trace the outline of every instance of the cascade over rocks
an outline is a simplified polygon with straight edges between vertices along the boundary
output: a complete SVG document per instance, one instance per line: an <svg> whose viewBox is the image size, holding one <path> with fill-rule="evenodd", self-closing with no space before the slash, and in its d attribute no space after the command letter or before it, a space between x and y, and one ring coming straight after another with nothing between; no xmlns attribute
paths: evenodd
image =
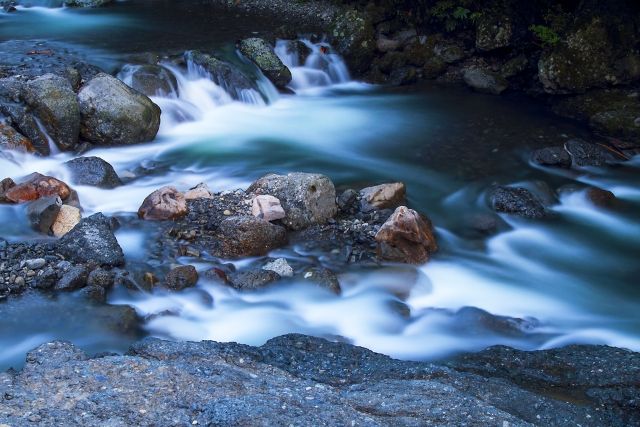
<svg viewBox="0 0 640 427"><path fill-rule="evenodd" d="M243 98L243 92L254 89L254 83L247 77L236 67L211 55L195 50L186 52L184 56L187 62L191 62L205 70L216 84L220 86L236 100Z"/></svg>
<svg viewBox="0 0 640 427"><path fill-rule="evenodd" d="M287 86L292 80L291 71L286 67L275 53L273 47L263 39L257 38L250 38L239 41L239 49L241 53L257 65L260 70L264 73L267 78L273 82L276 87L283 88Z"/></svg>
<svg viewBox="0 0 640 427"><path fill-rule="evenodd" d="M100 73L83 86L78 94L82 118L81 127L81 136L89 142L99 145L125 145L151 141L157 134L160 123L160 108L146 96L132 89L114 77L104 73Z"/></svg>
<svg viewBox="0 0 640 427"><path fill-rule="evenodd" d="M119 76L129 86L135 90L147 96L167 96L173 94L177 94L177 82L175 76L162 66L152 64L136 65L126 64L123 68Z"/></svg>

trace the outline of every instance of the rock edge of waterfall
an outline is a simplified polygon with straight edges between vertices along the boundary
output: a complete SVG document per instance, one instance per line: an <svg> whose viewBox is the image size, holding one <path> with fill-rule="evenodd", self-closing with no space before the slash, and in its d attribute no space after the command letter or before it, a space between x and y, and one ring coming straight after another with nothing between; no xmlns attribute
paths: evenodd
<svg viewBox="0 0 640 427"><path fill-rule="evenodd" d="M527 352L499 346L438 364L396 360L350 344L302 335L292 334L272 339L260 347L210 341L177 343L148 338L133 345L127 354L91 357L67 341L46 343L28 353L24 369L0 374L0 423L4 425L157 425L339 425L392 426L433 425L506 426L555 425L612 426L637 425L640 421L640 354L604 346L569 346L561 349Z"/></svg>

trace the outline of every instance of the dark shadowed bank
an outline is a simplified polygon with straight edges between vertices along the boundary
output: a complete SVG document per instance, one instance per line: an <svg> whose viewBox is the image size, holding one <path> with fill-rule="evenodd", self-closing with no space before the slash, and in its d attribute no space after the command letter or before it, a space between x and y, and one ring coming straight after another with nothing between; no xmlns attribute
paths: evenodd
<svg viewBox="0 0 640 427"><path fill-rule="evenodd" d="M467 355L442 365L395 360L359 347L301 335L285 335L271 340L261 347L216 342L178 343L148 339L134 345L126 356L108 355L91 359L71 343L57 342L42 345L27 355L27 363L22 371L0 374L0 424L13 426L30 425L68 426L73 425L143 426L196 425L383 425L556 426L627 426L640 424L640 354L603 346L571 346L556 350L524 352L502 347L493 347L477 354Z"/></svg>

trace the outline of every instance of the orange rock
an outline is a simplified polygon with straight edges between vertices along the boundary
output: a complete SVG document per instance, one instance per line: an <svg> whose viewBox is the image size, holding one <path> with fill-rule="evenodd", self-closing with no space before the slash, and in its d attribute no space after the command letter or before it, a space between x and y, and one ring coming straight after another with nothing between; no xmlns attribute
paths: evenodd
<svg viewBox="0 0 640 427"><path fill-rule="evenodd" d="M0 123L0 148L4 148L12 150L24 151L30 153L36 152L31 140L30 140L18 132L12 127L6 124Z"/></svg>
<svg viewBox="0 0 640 427"><path fill-rule="evenodd" d="M69 197L71 193L71 189L63 182L55 178L49 176L45 176L36 173L28 180L13 187L6 191L5 196L9 201L16 203L21 203L36 200L42 197L59 196L63 201Z"/></svg>
<svg viewBox="0 0 640 427"><path fill-rule="evenodd" d="M437 249L437 245L432 226L430 221L416 212L401 205L382 226L376 235L375 239L378 243L378 257L385 260L415 264L426 262Z"/></svg>

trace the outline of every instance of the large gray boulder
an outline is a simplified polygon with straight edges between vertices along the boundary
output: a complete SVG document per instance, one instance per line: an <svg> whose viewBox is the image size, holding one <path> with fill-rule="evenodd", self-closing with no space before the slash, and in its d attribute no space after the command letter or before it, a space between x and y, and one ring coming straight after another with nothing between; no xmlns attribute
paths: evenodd
<svg viewBox="0 0 640 427"><path fill-rule="evenodd" d="M80 133L83 138L92 143L99 145L116 145L133 144L152 140L158 132L160 121L161 109L146 96L132 89L116 78L104 73L100 73L83 86L78 95L82 117Z"/></svg>
<svg viewBox="0 0 640 427"><path fill-rule="evenodd" d="M292 81L292 75L290 71L275 53L273 47L263 39L259 38L250 38L240 41L239 45L239 49L241 53L257 65L267 78L273 82L275 86L282 88L286 87Z"/></svg>
<svg viewBox="0 0 640 427"><path fill-rule="evenodd" d="M96 186L100 188L111 189L121 185L122 183L116 172L110 164L102 159L97 157L80 157L75 159L65 162L65 166L70 170L72 183L80 185Z"/></svg>
<svg viewBox="0 0 640 427"><path fill-rule="evenodd" d="M71 150L77 145L80 131L80 110L77 97L67 79L53 74L47 74L28 82L25 86L24 97L27 103L38 118L49 135L61 150Z"/></svg>
<svg viewBox="0 0 640 427"><path fill-rule="evenodd" d="M95 263L101 266L113 267L123 265L125 261L123 251L113 233L111 222L101 213L97 213L83 220L70 231L61 238L58 243L58 251L70 260L79 263Z"/></svg>
<svg viewBox="0 0 640 427"><path fill-rule="evenodd" d="M285 225L294 230L302 229L314 224L323 224L337 213L336 195L334 185L328 177L319 174L301 173L291 173L286 175L269 174L258 180L249 187L248 192L271 195L279 199L286 213L286 217L282 219Z"/></svg>

